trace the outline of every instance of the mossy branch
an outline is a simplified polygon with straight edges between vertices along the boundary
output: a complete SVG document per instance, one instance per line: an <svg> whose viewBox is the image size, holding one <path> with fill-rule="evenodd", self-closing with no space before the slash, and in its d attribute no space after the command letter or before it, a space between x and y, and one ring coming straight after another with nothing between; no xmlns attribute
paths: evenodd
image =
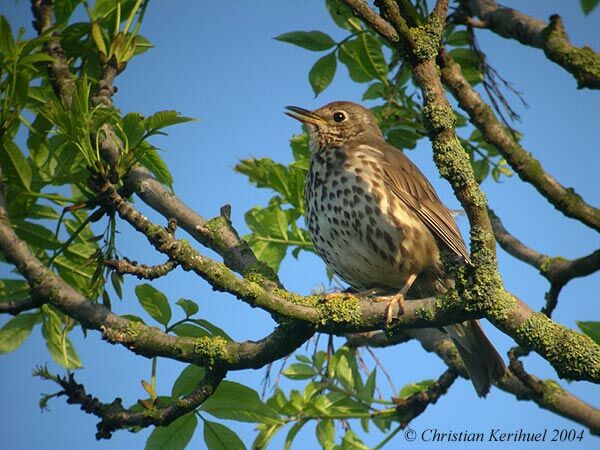
<svg viewBox="0 0 600 450"><path fill-rule="evenodd" d="M547 57L573 75L579 88L600 89L600 55L587 46L579 48L572 45L568 38L561 18L557 15L551 16L548 24L512 8L498 6L495 0L471 0L461 2L467 4L472 13L480 19L484 27L503 37L516 40L525 45L542 49Z"/></svg>
<svg viewBox="0 0 600 450"><path fill-rule="evenodd" d="M443 82L449 89L458 102L460 107L469 115L470 120L482 134L485 140L496 148L522 180L529 183L558 210L568 217L573 218L600 232L600 210L589 205L571 188L567 188L563 186L543 169L539 161L522 147L496 117L491 107L486 104L464 77L459 64L455 62L451 56L442 49L437 60L441 71Z"/></svg>

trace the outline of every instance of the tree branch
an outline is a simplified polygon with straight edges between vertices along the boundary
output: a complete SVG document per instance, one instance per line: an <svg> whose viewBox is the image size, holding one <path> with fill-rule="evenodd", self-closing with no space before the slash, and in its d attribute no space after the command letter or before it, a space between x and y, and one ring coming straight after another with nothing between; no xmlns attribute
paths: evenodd
<svg viewBox="0 0 600 450"><path fill-rule="evenodd" d="M57 97L62 98L67 106L70 107L75 88L75 84L70 71L68 61L66 60L64 51L61 46L59 37L54 31L51 38L44 45L45 52L55 59L48 66L48 71L51 84ZM35 19L33 23L35 29L40 35L49 31L54 26L52 16L52 0L31 0L31 8Z"/></svg>
<svg viewBox="0 0 600 450"><path fill-rule="evenodd" d="M503 37L516 40L525 45L538 48L543 50L547 58L559 65L572 74L577 81L578 88L600 89L600 55L587 46L580 48L574 46L570 43L561 18L557 15L551 16L549 24L511 8L498 6L495 0L471 0L467 2L473 14L481 19L491 31Z"/></svg>
<svg viewBox="0 0 600 450"><path fill-rule="evenodd" d="M260 284L269 287L281 287L276 275L267 265L258 261L246 242L242 240L227 218L222 216L207 220L184 204L175 194L151 176L145 168L138 166L130 170L124 180L125 185L131 192L135 192L147 205L161 214L167 219L175 219L179 227L184 229L198 242L214 251L222 257L224 264L239 274L254 272L263 276Z"/></svg>
<svg viewBox="0 0 600 450"><path fill-rule="evenodd" d="M402 428L406 427L411 421L425 411L428 406L435 404L440 397L446 393L458 376L457 372L450 368L441 375L435 383L426 390L413 394L405 399L394 398L393 401L397 404L396 409L398 413L402 418L401 423Z"/></svg>
<svg viewBox="0 0 600 450"><path fill-rule="evenodd" d="M75 381L74 374L70 374L65 377L48 375L44 370L37 373L44 378L51 379L60 385L63 390L56 396L67 396L67 403L79 405L84 412L94 415L101 419L97 426L96 439L110 439L114 431L137 426L142 427L147 427L151 425L160 426L166 426L178 418L194 410L204 402L215 390L226 374L224 370L209 370L191 393L183 398L174 400L165 406L155 405L150 408L140 412L135 412L123 407L121 399L117 398L111 403L103 403L97 398L87 393L85 387Z"/></svg>
<svg viewBox="0 0 600 450"><path fill-rule="evenodd" d="M39 299L31 297L25 298L27 299L18 300L0 301L0 314L7 314L16 315L21 312L33 309L40 307L42 303Z"/></svg>
<svg viewBox="0 0 600 450"><path fill-rule="evenodd" d="M514 257L538 269L542 275L552 283L563 286L573 278L582 277L592 274L600 269L600 249L586 256L572 260L561 257L552 257L541 253L525 245L509 232L504 226L500 219L494 212L490 210L490 214L496 238L501 247L508 253Z"/></svg>
<svg viewBox="0 0 600 450"><path fill-rule="evenodd" d="M441 70L443 82L450 90L462 109L469 115L470 120L482 134L486 142L494 146L523 181L529 183L558 210L568 217L573 218L600 232L600 210L589 205L571 188L566 188L551 176L543 170L539 161L518 144L511 135L495 116L492 109L484 102L480 96L465 79L458 64L442 48L437 61Z"/></svg>
<svg viewBox="0 0 600 450"><path fill-rule="evenodd" d="M584 402L564 389L557 383L551 380L541 380L533 375L528 374L532 381L537 387L536 392L526 385L511 371L507 371L505 376L495 385L502 390L512 394L519 400L533 401L542 408L585 426L595 435L600 435L600 410ZM459 356L455 346L451 339L441 331L434 329L407 330L414 339L419 341L424 349L435 354L443 360L445 364L463 377L468 378L463 363ZM377 342L382 343L378 337Z"/></svg>
<svg viewBox="0 0 600 450"><path fill-rule="evenodd" d="M170 260L162 264L150 266L130 261L126 259L116 259L104 261L104 265L112 269L117 273L122 275L127 274L133 275L140 279L152 280L166 275L177 267L177 263Z"/></svg>

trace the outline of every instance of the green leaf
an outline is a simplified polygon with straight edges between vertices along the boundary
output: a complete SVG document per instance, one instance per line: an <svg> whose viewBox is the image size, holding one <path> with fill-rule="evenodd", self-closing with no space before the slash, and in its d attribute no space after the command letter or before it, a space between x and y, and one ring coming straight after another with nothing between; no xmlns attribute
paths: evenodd
<svg viewBox="0 0 600 450"><path fill-rule="evenodd" d="M487 177L490 171L490 165L488 159L481 159L479 160L472 161L472 165L476 181L480 183Z"/></svg>
<svg viewBox="0 0 600 450"><path fill-rule="evenodd" d="M594 340L596 344L600 345L600 322L592 321L577 321L576 323L583 333L587 335Z"/></svg>
<svg viewBox="0 0 600 450"><path fill-rule="evenodd" d="M316 428L316 432L317 438L319 442L324 450L332 450L334 445L335 431L333 421L332 419L321 419Z"/></svg>
<svg viewBox="0 0 600 450"><path fill-rule="evenodd" d="M371 100L381 98L385 98L385 85L380 82L376 82L371 84L363 94L362 99L365 100Z"/></svg>
<svg viewBox="0 0 600 450"><path fill-rule="evenodd" d="M354 39L346 42L339 47L338 54L339 59L347 68L351 79L356 82L362 83L371 81L377 77L373 75L362 65L361 54L364 50L358 40Z"/></svg>
<svg viewBox="0 0 600 450"><path fill-rule="evenodd" d="M308 421L308 419L301 419L293 425L290 429L286 437L285 441L284 450L290 450L291 446L291 445L297 434L301 429Z"/></svg>
<svg viewBox="0 0 600 450"><path fill-rule="evenodd" d="M200 409L209 413L218 418L234 420L245 422L261 423L261 422L270 424L279 423L279 416L275 411L260 400L257 392L250 388L235 382L223 381L219 385L213 395L208 398L202 405Z"/></svg>
<svg viewBox="0 0 600 450"><path fill-rule="evenodd" d="M585 15L589 15L598 5L600 2L600 0L580 0L581 7Z"/></svg>
<svg viewBox="0 0 600 450"><path fill-rule="evenodd" d="M18 184L28 191L30 190L32 175L32 170L26 158L19 148L14 142L7 138L2 139L2 144L0 147L0 163L3 169L4 174L10 184Z"/></svg>
<svg viewBox="0 0 600 450"><path fill-rule="evenodd" d="M56 239L53 232L42 226L36 223L15 221L13 225L18 236L30 245L45 250L57 250L61 245Z"/></svg>
<svg viewBox="0 0 600 450"><path fill-rule="evenodd" d="M469 48L457 48L450 51L449 53L456 61L461 66L461 70L464 76L470 84L474 85L477 84L483 80L483 75L480 69L480 61L476 52Z"/></svg>
<svg viewBox="0 0 600 450"><path fill-rule="evenodd" d="M299 380L312 378L315 374L314 369L310 366L306 364L298 363L293 363L288 366L283 370L282 374L286 377L290 379Z"/></svg>
<svg viewBox="0 0 600 450"><path fill-rule="evenodd" d="M203 378L206 372L205 368L190 364L179 375L172 388L171 396L175 399L188 395L193 391Z"/></svg>
<svg viewBox="0 0 600 450"><path fill-rule="evenodd" d="M53 7L57 23L60 24L67 22L71 16L77 5L82 1L78 0L62 0L60 1L54 2Z"/></svg>
<svg viewBox="0 0 600 450"><path fill-rule="evenodd" d="M155 113L144 120L144 127L146 131L152 134L161 129L178 124L194 121L195 119L181 115L176 110L164 110Z"/></svg>
<svg viewBox="0 0 600 450"><path fill-rule="evenodd" d="M173 177L163 159L155 148L152 147L145 150L140 158L139 162L149 170L155 177L158 181L172 188L173 182Z"/></svg>
<svg viewBox="0 0 600 450"><path fill-rule="evenodd" d="M8 57L13 55L15 44L11 28L9 23L4 15L0 15L0 53L4 53Z"/></svg>
<svg viewBox="0 0 600 450"><path fill-rule="evenodd" d="M342 441L341 450L368 450L371 448L364 444L356 434L350 428L346 432Z"/></svg>
<svg viewBox="0 0 600 450"><path fill-rule="evenodd" d="M362 29L361 23L359 19L355 17L349 7L344 4L339 0L326 0L326 7L335 23L342 28L353 31L358 31Z"/></svg>
<svg viewBox="0 0 600 450"><path fill-rule="evenodd" d="M193 411L178 418L166 427L156 427L150 435L145 446L145 450L182 450L186 448L193 435L197 425L197 419Z"/></svg>
<svg viewBox="0 0 600 450"><path fill-rule="evenodd" d="M453 33L449 35L446 41L448 45L455 46L464 46L468 45L470 40L468 32L464 30L460 30Z"/></svg>
<svg viewBox="0 0 600 450"><path fill-rule="evenodd" d="M363 64L374 77L383 81L387 79L387 75L389 70L379 41L371 33L362 33L359 38L362 45L363 52L358 53L363 60Z"/></svg>
<svg viewBox="0 0 600 450"><path fill-rule="evenodd" d="M150 49L154 47L154 46L147 38L143 36L138 34L137 36L136 34L135 48L134 55L139 55L144 53Z"/></svg>
<svg viewBox="0 0 600 450"><path fill-rule="evenodd" d="M20 300L24 299L28 297L30 291L30 287L27 282L22 280L8 279L0 279L0 302L15 300Z"/></svg>
<svg viewBox="0 0 600 450"><path fill-rule="evenodd" d="M435 380L428 379L430 380L424 380L420 382L416 383L412 383L408 384L401 388L400 393L399 391L398 397L402 399L406 399L412 395L426 390L434 384L435 384Z"/></svg>
<svg viewBox="0 0 600 450"><path fill-rule="evenodd" d="M22 313L10 319L0 330L0 354L12 352L18 348L30 334L35 324L40 317L40 313Z"/></svg>
<svg viewBox="0 0 600 450"><path fill-rule="evenodd" d="M167 326L171 318L171 309L166 296L155 288L149 284L136 285L135 292L139 302L149 315L158 322L166 326Z"/></svg>
<svg viewBox="0 0 600 450"><path fill-rule="evenodd" d="M204 319L191 319L191 323L192 322L207 330L214 336L220 336L224 338L229 341L231 341L231 338L224 330L208 321Z"/></svg>
<svg viewBox="0 0 600 450"><path fill-rule="evenodd" d="M144 125L144 118L142 114L136 112L125 114L125 116L122 119L122 124L123 130L127 136L129 143L130 147L135 147L139 144L143 137L145 132Z"/></svg>
<svg viewBox="0 0 600 450"><path fill-rule="evenodd" d="M309 81L316 97L332 82L337 68L337 61L335 55L335 51L329 54L324 56L317 61L309 71Z"/></svg>
<svg viewBox="0 0 600 450"><path fill-rule="evenodd" d="M189 299L181 298L176 303L177 305L181 307L183 311L187 318L188 317L192 316L195 314L199 311L199 306L193 301Z"/></svg>
<svg viewBox="0 0 600 450"><path fill-rule="evenodd" d="M290 145L295 160L309 160L311 155L310 156L308 133L300 133L302 134L293 135L290 141Z"/></svg>
<svg viewBox="0 0 600 450"><path fill-rule="evenodd" d="M284 422L277 424L259 424L257 429L260 430L255 439L252 445L252 450L264 450L267 446L270 441L274 436L281 428L285 426Z"/></svg>
<svg viewBox="0 0 600 450"><path fill-rule="evenodd" d="M204 419L204 439L208 450L245 450L246 448L241 440L234 431L224 425Z"/></svg>
<svg viewBox="0 0 600 450"><path fill-rule="evenodd" d="M46 342L47 349L54 360L63 367L70 370L81 368L82 364L74 347L68 337L68 331L65 327L58 313L53 309L47 305L43 307L44 315L44 321L42 327L42 334Z"/></svg>
<svg viewBox="0 0 600 450"><path fill-rule="evenodd" d="M332 48L336 43L329 35L320 31L296 31L282 34L274 38L277 40L295 45L311 51L323 51Z"/></svg>
<svg viewBox="0 0 600 450"><path fill-rule="evenodd" d="M184 337L193 337L197 338L204 337L209 337L213 335L203 328L187 323L183 323L175 326L172 330L177 336Z"/></svg>

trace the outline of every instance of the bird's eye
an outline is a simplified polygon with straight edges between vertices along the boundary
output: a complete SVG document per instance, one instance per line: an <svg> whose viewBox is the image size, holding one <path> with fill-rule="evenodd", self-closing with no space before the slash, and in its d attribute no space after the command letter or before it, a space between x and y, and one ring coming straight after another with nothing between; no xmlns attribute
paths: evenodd
<svg viewBox="0 0 600 450"><path fill-rule="evenodd" d="M334 121L339 123L340 122L344 121L346 119L346 115L342 112L335 112L333 115L333 117Z"/></svg>

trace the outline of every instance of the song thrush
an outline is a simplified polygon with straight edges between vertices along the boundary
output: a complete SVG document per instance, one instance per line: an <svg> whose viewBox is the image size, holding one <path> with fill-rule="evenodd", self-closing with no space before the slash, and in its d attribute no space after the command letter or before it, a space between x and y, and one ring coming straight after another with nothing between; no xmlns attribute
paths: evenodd
<svg viewBox="0 0 600 450"><path fill-rule="evenodd" d="M440 248L449 251L466 264L470 264L469 254L450 210L441 202L432 186L418 168L398 149L387 143L371 112L359 105L349 102L334 102L314 111L288 105L286 114L304 123L308 130L312 155L306 183L306 220L314 246L330 268L357 291L368 291L381 295L394 293L393 299L430 297L441 294L454 283L446 274L440 259ZM506 369L503 361L476 320L443 327L455 343L478 396L485 396L489 391L491 383L501 377Z"/></svg>

